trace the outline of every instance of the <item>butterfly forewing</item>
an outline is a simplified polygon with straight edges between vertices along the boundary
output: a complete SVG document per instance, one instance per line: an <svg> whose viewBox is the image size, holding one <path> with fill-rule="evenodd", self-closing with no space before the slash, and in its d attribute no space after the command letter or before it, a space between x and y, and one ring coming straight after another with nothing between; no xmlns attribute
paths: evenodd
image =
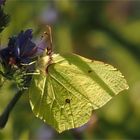
<svg viewBox="0 0 140 140"><path fill-rule="evenodd" d="M47 123L54 127L58 132L61 132L69 129L78 127L84 124L89 120L92 113L92 110L97 109L107 103L113 96L117 94L121 91L128 88L127 84L121 73L111 66L97 61L93 61L80 56L71 54L71 55L62 56L53 54L52 59L52 64L47 66L47 60L42 62L40 67L38 64L38 69L40 72L41 78L34 76L32 84L29 90L30 94L30 100L32 109L36 116L43 120ZM46 68L48 69L46 73Z"/></svg>

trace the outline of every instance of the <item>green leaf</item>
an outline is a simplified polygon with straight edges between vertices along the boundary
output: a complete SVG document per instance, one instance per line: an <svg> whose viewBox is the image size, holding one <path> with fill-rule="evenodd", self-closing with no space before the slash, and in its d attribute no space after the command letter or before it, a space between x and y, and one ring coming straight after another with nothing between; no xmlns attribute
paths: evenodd
<svg viewBox="0 0 140 140"><path fill-rule="evenodd" d="M40 118L40 119L54 127L58 132L61 132L73 128L79 127L84 124L89 120L93 110L97 109L101 107L109 101L112 97L116 95L123 90L128 88L126 81L122 75L117 69L110 65L97 61L90 60L80 56L72 54L66 56L62 56L54 54L52 59L52 63L47 68L48 57L43 57L45 58L40 59L37 65L37 70L41 74L33 76L32 83L29 89L30 103L35 116Z"/></svg>
<svg viewBox="0 0 140 140"><path fill-rule="evenodd" d="M1 88L4 82L4 78L0 75L0 86Z"/></svg>
<svg viewBox="0 0 140 140"><path fill-rule="evenodd" d="M3 68L1 62L0 64L0 87L2 87L4 83L5 79L2 75L1 73L3 73Z"/></svg>
<svg viewBox="0 0 140 140"><path fill-rule="evenodd" d="M2 9L0 5L0 34L2 32L5 27L6 27L9 22L9 16L8 15L4 13L3 8Z"/></svg>

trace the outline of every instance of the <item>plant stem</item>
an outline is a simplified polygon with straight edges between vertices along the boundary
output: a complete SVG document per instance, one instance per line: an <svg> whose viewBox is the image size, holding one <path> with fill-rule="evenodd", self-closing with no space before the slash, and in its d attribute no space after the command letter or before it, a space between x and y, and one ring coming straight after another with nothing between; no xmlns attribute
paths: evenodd
<svg viewBox="0 0 140 140"><path fill-rule="evenodd" d="M3 112L0 116L0 129L4 128L8 120L10 114L15 105L20 98L23 93L23 90L20 90L20 92L19 90L11 100Z"/></svg>
<svg viewBox="0 0 140 140"><path fill-rule="evenodd" d="M81 134L82 133L75 130L71 130L71 132L75 140L83 140L83 135Z"/></svg>

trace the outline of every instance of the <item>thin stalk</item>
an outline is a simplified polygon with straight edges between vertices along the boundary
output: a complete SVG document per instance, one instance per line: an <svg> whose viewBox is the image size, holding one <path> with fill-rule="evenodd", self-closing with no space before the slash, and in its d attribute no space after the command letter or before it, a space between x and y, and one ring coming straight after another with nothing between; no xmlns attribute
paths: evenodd
<svg viewBox="0 0 140 140"><path fill-rule="evenodd" d="M20 90L20 92L19 90L11 100L3 112L0 116L0 129L3 129L5 126L8 120L10 114L15 105L20 98L23 93L23 90Z"/></svg>

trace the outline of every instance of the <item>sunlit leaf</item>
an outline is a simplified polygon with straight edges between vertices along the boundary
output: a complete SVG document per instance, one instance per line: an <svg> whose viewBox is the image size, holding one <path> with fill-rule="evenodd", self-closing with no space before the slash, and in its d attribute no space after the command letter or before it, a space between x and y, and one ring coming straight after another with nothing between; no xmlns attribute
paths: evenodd
<svg viewBox="0 0 140 140"><path fill-rule="evenodd" d="M110 65L97 61L90 60L80 56L72 54L64 56L56 55L54 53L52 63L47 68L48 57L41 58L37 64L37 68L40 73L41 74L33 76L32 83L29 89L30 101L31 106L35 116L40 118L40 119L54 127L58 132L61 132L69 129L78 127L84 124L89 120L93 110L98 109L109 101L112 97L116 95L123 90L128 88L126 81L122 75L117 69Z"/></svg>

